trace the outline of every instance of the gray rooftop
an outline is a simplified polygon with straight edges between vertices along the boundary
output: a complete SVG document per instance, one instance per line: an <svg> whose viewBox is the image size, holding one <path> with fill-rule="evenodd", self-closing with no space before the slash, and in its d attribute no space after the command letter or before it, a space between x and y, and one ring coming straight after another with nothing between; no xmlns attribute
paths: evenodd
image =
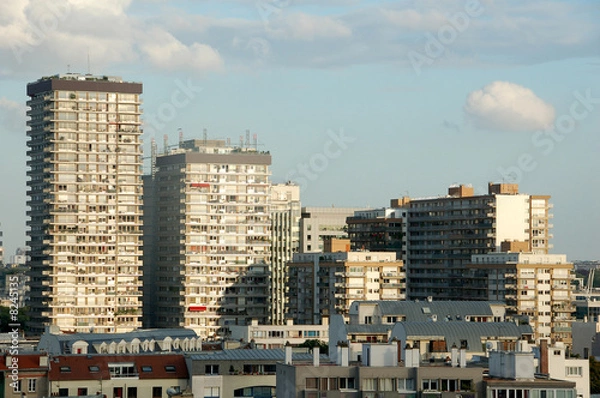
<svg viewBox="0 0 600 398"><path fill-rule="evenodd" d="M421 337L426 337L430 338L437 337L443 338L446 342L448 349L455 343L459 348L462 340L466 340L470 350L474 351L478 351L482 350L482 337L492 337L509 338L512 340L521 339L523 334L531 334L532 330L530 326L524 325L518 326L514 323L510 322L446 322L442 321L434 322L400 322L395 325L392 333L392 337L400 337L399 333L403 330L405 331L407 338L414 339Z"/></svg>
<svg viewBox="0 0 600 398"><path fill-rule="evenodd" d="M245 360L268 361L285 361L285 349L237 349L232 350L215 351L196 353L189 356L194 361L202 361L206 360L215 361L228 361ZM313 358L312 353L304 352L293 352L292 359L294 361L312 361ZM320 360L324 361L328 360L328 356L324 354L320 354Z"/></svg>
<svg viewBox="0 0 600 398"><path fill-rule="evenodd" d="M377 305L382 316L402 315L406 316L406 321L425 321L430 319L433 314L437 315L437 320L442 320L449 316L452 320L464 320L465 315L474 316L483 316L488 317L493 315L491 307L492 302L486 301L389 301L375 301L371 302Z"/></svg>

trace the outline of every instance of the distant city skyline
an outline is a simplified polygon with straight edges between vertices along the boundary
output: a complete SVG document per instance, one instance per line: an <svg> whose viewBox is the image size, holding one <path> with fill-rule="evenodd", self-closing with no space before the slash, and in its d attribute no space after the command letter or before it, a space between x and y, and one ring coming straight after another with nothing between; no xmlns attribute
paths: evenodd
<svg viewBox="0 0 600 398"><path fill-rule="evenodd" d="M7 258L25 244L26 200L26 84L42 76L73 72L113 75L144 83L144 156L150 156L150 140L155 138L161 150L164 133L176 145L180 128L186 139L201 138L205 127L210 138L230 138L233 144L248 129L258 136L259 149L271 151L273 183L294 179L302 186L301 206L384 207L393 198L443 195L450 184L471 183L477 195L486 192L488 182L518 182L522 193L550 195L553 206L553 253L566 254L569 260L600 258L595 226L600 222L598 195L600 100L600 28L596 21L600 3L588 1L544 1L496 3L486 0L384 2L349 0L302 1L248 0L206 1L112 0L105 2L63 0L52 2L21 0L0 4L0 138L0 223Z"/></svg>

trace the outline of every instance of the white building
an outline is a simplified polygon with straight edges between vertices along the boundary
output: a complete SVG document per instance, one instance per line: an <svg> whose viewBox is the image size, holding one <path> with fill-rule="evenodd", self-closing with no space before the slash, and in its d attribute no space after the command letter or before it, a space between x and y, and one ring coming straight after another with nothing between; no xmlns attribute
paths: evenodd
<svg viewBox="0 0 600 398"><path fill-rule="evenodd" d="M297 346L308 340L318 340L326 344L329 344L329 326L327 322L321 325L294 325L292 320L288 320L286 325L260 325L254 320L250 325L240 326L230 326L231 333L230 338L234 340L242 340L246 342L253 342L253 347L260 349L270 349L283 348L287 343L293 346Z"/></svg>
<svg viewBox="0 0 600 398"><path fill-rule="evenodd" d="M85 332L125 332L141 326L141 277L142 255L141 228L142 181L141 102L142 84L126 82L117 77L66 74L42 78L27 85L29 126L28 135L28 227L31 286L31 332L41 334L46 325L57 325L64 331Z"/></svg>
<svg viewBox="0 0 600 398"><path fill-rule="evenodd" d="M228 325L244 325L257 318L263 325L269 320L269 264L271 256L270 171L271 155L248 147L234 147L221 140L187 140L180 143L179 147L157 157L155 175L145 180L152 188L147 191L153 198L153 208L157 215L144 226L145 241L152 245L155 255L150 258L147 265L155 276L145 287L145 292L150 296L147 302L156 314L155 327L184 327L193 329L203 338L228 335Z"/></svg>
<svg viewBox="0 0 600 398"><path fill-rule="evenodd" d="M282 326L285 322L286 287L288 277L287 272L287 263L292 260L293 254L299 252L299 234L301 209L300 200L300 188L297 184L289 183L272 185L271 190L271 249L270 274L270 324Z"/></svg>

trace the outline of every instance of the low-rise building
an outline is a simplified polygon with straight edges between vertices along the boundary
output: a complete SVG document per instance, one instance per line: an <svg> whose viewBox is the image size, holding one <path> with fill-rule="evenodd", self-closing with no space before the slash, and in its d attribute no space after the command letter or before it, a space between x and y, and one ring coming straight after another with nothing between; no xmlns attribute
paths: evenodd
<svg viewBox="0 0 600 398"><path fill-rule="evenodd" d="M257 321L253 321L251 325L239 326L230 326L231 334L230 339L246 342L252 342L253 347L259 349L269 349L282 348L288 343L293 346L297 346L309 340L319 340L326 344L329 342L329 326L327 322L321 325L295 325L292 320L288 320L287 325L259 325Z"/></svg>
<svg viewBox="0 0 600 398"><path fill-rule="evenodd" d="M202 340L192 329L177 328L179 329L156 329L142 330L125 333L89 333L57 334L46 332L41 336L37 349L52 355L79 354L117 354L126 353L130 354L143 353L202 351Z"/></svg>
<svg viewBox="0 0 600 398"><path fill-rule="evenodd" d="M10 350L4 354L0 366L0 396L4 398L20 398L24 397L33 398L40 398L48 396L48 356L45 354L37 354L27 353L10 355Z"/></svg>
<svg viewBox="0 0 600 398"><path fill-rule="evenodd" d="M186 363L183 354L138 354L134 355L58 355L51 358L48 374L49 382L49 395L63 397L97 395L116 398L168 398L168 392L185 392L189 387L189 378Z"/></svg>
<svg viewBox="0 0 600 398"><path fill-rule="evenodd" d="M275 397L276 383L276 363L285 361L286 355L283 349L241 349L239 350L227 350L209 353L205 352L190 355L187 360L191 375L193 397L253 397L268 398ZM292 349L290 345L288 353L293 360L303 363L308 363L313 360L314 356L306 351L297 351L292 354ZM327 356L315 354L324 361ZM280 397L288 397L285 395L276 395Z"/></svg>

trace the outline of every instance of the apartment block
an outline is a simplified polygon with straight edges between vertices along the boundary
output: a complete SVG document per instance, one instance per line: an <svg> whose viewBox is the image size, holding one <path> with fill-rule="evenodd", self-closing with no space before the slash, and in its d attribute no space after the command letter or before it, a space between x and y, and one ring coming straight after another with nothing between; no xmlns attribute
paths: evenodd
<svg viewBox="0 0 600 398"><path fill-rule="evenodd" d="M271 218L271 245L270 278L270 318L269 323L273 325L285 325L285 310L287 275L287 263L291 261L294 253L299 252L301 207L300 202L300 188L297 184L289 183L272 185L270 206Z"/></svg>
<svg viewBox="0 0 600 398"><path fill-rule="evenodd" d="M552 246L549 242L552 216L549 211L553 207L549 202L549 196L531 195L518 193L518 184L497 184L489 183L487 195L475 195L472 187L463 185L450 187L447 196L430 198L410 199L408 217L407 262L408 286L408 295L410 299L425 299L431 295L434 299L454 300L464 298L463 287L467 281L463 277L466 265L471 261L471 256L499 251L503 241L519 241L527 243L527 252L545 255Z"/></svg>
<svg viewBox="0 0 600 398"><path fill-rule="evenodd" d="M227 335L227 325L244 325L257 318L262 325L269 320L269 263L271 256L270 171L271 155L249 147L233 147L223 140L205 140L183 140L178 147L157 156L152 184L154 198L152 205L159 216L149 220L155 224L145 226L145 234L153 245L155 256L147 266L152 268L154 283L145 290L157 298L147 301L154 304L156 327L184 327L193 329L203 338Z"/></svg>
<svg viewBox="0 0 600 398"><path fill-rule="evenodd" d="M550 339L555 342L561 342L568 345L572 344L571 324L575 318L575 307L572 302L573 264L567 261L566 255L522 253L492 253L484 255L472 255L472 264L467 267L473 271L470 278L472 282L468 290L474 298L479 297L485 300L506 302L508 316L521 319L533 327L535 341Z"/></svg>
<svg viewBox="0 0 600 398"><path fill-rule="evenodd" d="M309 340L318 340L326 344L329 342L329 327L327 323L320 325L297 325L293 323L293 320L289 319L285 325L259 325L255 321L251 325L239 326L230 326L231 332L230 339L251 342L251 346L258 349L281 349L287 344L297 346Z"/></svg>
<svg viewBox="0 0 600 398"><path fill-rule="evenodd" d="M300 229L300 253L307 253L324 252L324 239L328 237L331 238L348 238L348 229L346 221L347 218L353 216L355 211L364 210L368 210L363 208L347 208L325 207L303 207L301 212Z"/></svg>
<svg viewBox="0 0 600 398"><path fill-rule="evenodd" d="M303 253L295 254L292 262L288 264L289 268L288 316L292 318L299 324L321 324L324 318L337 313L347 316L351 303L356 300L405 300L406 287L404 265L401 260L397 260L394 252L338 252L336 253Z"/></svg>
<svg viewBox="0 0 600 398"><path fill-rule="evenodd" d="M348 236L351 241L351 246L352 250L382 251L391 251L396 253L398 259L406 260L407 215L409 198L404 198L399 200L395 199L391 201L391 207L371 210L356 211L353 216L347 218L348 230Z"/></svg>
<svg viewBox="0 0 600 398"><path fill-rule="evenodd" d="M125 332L141 326L142 216L142 181L141 100L142 84L127 82L118 77L65 74L42 78L27 85L28 147L28 236L31 295L31 333L41 334L47 325L56 325L67 332Z"/></svg>

